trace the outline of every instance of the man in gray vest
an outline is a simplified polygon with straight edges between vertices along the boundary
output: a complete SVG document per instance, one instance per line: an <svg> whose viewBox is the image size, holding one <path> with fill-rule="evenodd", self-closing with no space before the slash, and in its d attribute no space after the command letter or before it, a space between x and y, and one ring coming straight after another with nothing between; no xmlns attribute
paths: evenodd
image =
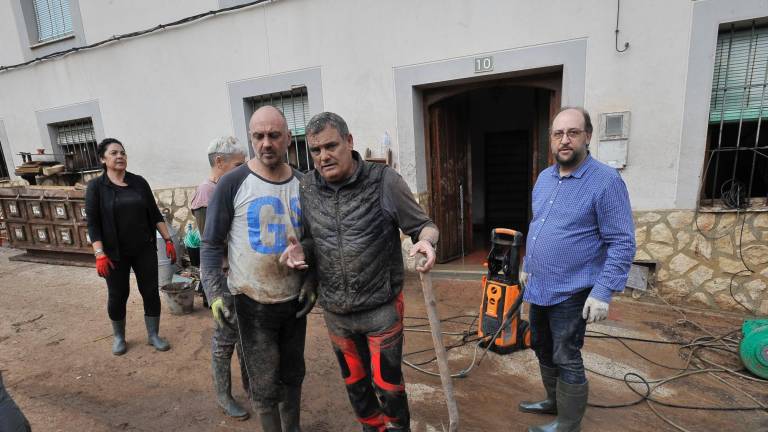
<svg viewBox="0 0 768 432"><path fill-rule="evenodd" d="M313 117L306 126L309 150L316 169L303 177L300 191L304 240L288 247L281 258L289 267L314 269L318 282L318 299L324 310L325 321L345 382L351 404L364 431L410 431L410 416L401 368L403 337L403 289L404 269L401 250L400 229L414 240L410 255L425 254L428 261L417 271L428 272L435 263L434 246L438 239L438 229L415 200L408 186L399 174L385 165L364 161L353 148L353 139L344 120L335 113L325 112Z"/></svg>

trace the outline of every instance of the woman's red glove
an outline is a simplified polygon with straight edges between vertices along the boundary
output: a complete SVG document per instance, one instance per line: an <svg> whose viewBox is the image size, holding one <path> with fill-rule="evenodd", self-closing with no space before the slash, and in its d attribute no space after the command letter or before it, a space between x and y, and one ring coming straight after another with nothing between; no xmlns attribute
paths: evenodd
<svg viewBox="0 0 768 432"><path fill-rule="evenodd" d="M169 259L174 263L176 263L177 257L175 247L172 241L173 240L167 239L169 240L165 240L166 248L166 254Z"/></svg>
<svg viewBox="0 0 768 432"><path fill-rule="evenodd" d="M114 264L111 261L106 254L100 254L96 259L96 267L98 275L105 278L109 275L111 269L115 268Z"/></svg>

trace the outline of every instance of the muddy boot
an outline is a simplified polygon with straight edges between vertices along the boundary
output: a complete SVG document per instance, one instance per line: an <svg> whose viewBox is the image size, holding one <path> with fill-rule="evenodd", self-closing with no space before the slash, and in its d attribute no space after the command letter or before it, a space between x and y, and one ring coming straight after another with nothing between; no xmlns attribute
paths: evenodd
<svg viewBox="0 0 768 432"><path fill-rule="evenodd" d="M112 351L113 355L122 355L127 351L127 347L125 337L125 319L120 321L112 321L113 336L113 340Z"/></svg>
<svg viewBox="0 0 768 432"><path fill-rule="evenodd" d="M249 417L249 413L238 404L233 398L231 394L231 358L220 358L214 356L212 359L212 369L214 386L216 393L218 405L224 410L225 414L238 420L245 420Z"/></svg>
<svg viewBox="0 0 768 432"><path fill-rule="evenodd" d="M588 383L580 384L568 384L558 379L557 388L557 408L558 414L556 420L548 424L529 428L528 432L581 432L581 421L584 415L586 409L588 396Z"/></svg>
<svg viewBox="0 0 768 432"><path fill-rule="evenodd" d="M148 344L152 345L156 350L161 351L166 351L170 349L168 342L163 339L158 335L160 318L159 316L155 317L145 316L145 324L147 329L148 337Z"/></svg>
<svg viewBox="0 0 768 432"><path fill-rule="evenodd" d="M259 418L262 432L282 432L280 413L278 406L274 405L275 406L267 407L257 406L256 410Z"/></svg>
<svg viewBox="0 0 768 432"><path fill-rule="evenodd" d="M284 389L285 394L283 402L279 403L279 408L282 424L282 432L301 432L300 425L301 386L285 386Z"/></svg>
<svg viewBox="0 0 768 432"><path fill-rule="evenodd" d="M556 393L558 375L559 375L557 367L552 368L540 365L540 368L542 380L546 393L546 399L534 402L526 401L521 402L518 406L519 410L522 412L541 414L557 414Z"/></svg>

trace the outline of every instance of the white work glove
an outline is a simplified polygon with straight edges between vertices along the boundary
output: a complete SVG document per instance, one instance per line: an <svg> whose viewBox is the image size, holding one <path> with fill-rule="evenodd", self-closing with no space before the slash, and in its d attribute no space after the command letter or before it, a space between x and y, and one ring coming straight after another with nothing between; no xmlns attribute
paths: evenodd
<svg viewBox="0 0 768 432"><path fill-rule="evenodd" d="M583 319L587 320L587 323L592 323L600 321L606 319L608 314L609 307L608 303L595 298L590 296L587 299L584 306L582 314Z"/></svg>
<svg viewBox="0 0 768 432"><path fill-rule="evenodd" d="M523 286L527 286L528 284L529 275L530 274L525 271L525 260L523 260L520 267L519 276L519 280Z"/></svg>

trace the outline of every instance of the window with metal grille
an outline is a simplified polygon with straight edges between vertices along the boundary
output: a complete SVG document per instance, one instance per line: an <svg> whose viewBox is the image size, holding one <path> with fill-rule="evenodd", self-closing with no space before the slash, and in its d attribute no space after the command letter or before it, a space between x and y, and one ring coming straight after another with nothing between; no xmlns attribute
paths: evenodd
<svg viewBox="0 0 768 432"><path fill-rule="evenodd" d="M766 121L768 117L768 27L765 22L751 21L730 24L721 29L716 47L714 73L710 106L707 148L701 198L712 204L719 203L732 208L745 208L752 204L765 205L768 192L768 142Z"/></svg>
<svg viewBox="0 0 768 432"><path fill-rule="evenodd" d="M250 110L248 117L260 107L270 105L280 109L286 118L287 124L292 136L290 144L286 152L285 160L292 166L301 171L306 172L314 168L312 159L307 149L305 127L310 118L309 113L308 95L306 87L300 87L287 91L252 97L247 99Z"/></svg>
<svg viewBox="0 0 768 432"><path fill-rule="evenodd" d="M6 180L10 178L9 175L9 171L7 163L2 149L1 142L0 145L0 180Z"/></svg>
<svg viewBox="0 0 768 432"><path fill-rule="evenodd" d="M75 172L100 168L101 164L97 152L97 141L95 135L92 119L88 118L60 124L52 125L56 130L56 142L60 151L64 158L66 170L71 172Z"/></svg>
<svg viewBox="0 0 768 432"><path fill-rule="evenodd" d="M34 5L35 19L38 31L38 42L44 42L56 39L73 33L72 16L71 18L69 0L32 0Z"/></svg>

